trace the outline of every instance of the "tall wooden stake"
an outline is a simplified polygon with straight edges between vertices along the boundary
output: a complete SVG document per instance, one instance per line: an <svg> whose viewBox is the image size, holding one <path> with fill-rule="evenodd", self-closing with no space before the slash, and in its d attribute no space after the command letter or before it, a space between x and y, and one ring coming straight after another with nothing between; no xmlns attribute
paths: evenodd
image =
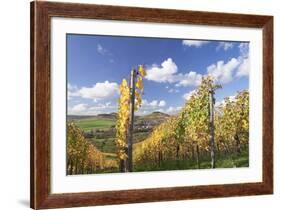
<svg viewBox="0 0 281 210"><path fill-rule="evenodd" d="M130 172L134 171L133 170L132 150L133 144L133 136L134 122L134 118L135 100L135 82L137 72L133 69L131 72L130 85L130 98L131 96L130 103L130 115L129 124L128 141L128 153L127 170Z"/></svg>
<svg viewBox="0 0 281 210"><path fill-rule="evenodd" d="M209 118L210 126L210 144L211 160L211 168L215 168L215 147L214 130L214 98L213 96L214 92L215 91L211 90L209 92L209 112L210 120Z"/></svg>

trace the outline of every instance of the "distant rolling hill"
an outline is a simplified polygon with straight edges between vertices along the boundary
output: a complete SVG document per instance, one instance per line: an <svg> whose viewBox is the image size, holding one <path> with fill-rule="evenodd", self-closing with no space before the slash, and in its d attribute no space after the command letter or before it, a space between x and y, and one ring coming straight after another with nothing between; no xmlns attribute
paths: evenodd
<svg viewBox="0 0 281 210"><path fill-rule="evenodd" d="M67 118L68 121L84 120L95 119L106 119L115 120L116 122L117 117L117 113L111 113L107 114L89 115L68 115ZM167 114L160 112L153 112L149 114L141 116L135 116L136 123L138 121L148 121L146 122L153 121L159 121L163 122L164 121L171 116Z"/></svg>
<svg viewBox="0 0 281 210"><path fill-rule="evenodd" d="M72 121L78 126L83 129L85 133L85 137L89 139L98 149L104 152L111 153L115 152L115 144L114 142L116 134L115 126L117 118L117 113L112 113L108 114L101 114L93 116L71 115L67 116L67 121ZM167 120L171 116L161 112L154 112L147 115L141 116L136 116L134 124L134 143L136 143L145 140L149 135L155 126L156 126Z"/></svg>
<svg viewBox="0 0 281 210"><path fill-rule="evenodd" d="M153 112L147 115L139 116L136 117L137 122L138 121L142 120L149 121L159 121L163 122L164 121L170 117L171 116L165 113L159 112Z"/></svg>
<svg viewBox="0 0 281 210"><path fill-rule="evenodd" d="M67 119L68 121L75 120L91 119L93 118L100 119L109 119L116 120L117 118L117 113L110 113L108 114L89 115L67 115Z"/></svg>

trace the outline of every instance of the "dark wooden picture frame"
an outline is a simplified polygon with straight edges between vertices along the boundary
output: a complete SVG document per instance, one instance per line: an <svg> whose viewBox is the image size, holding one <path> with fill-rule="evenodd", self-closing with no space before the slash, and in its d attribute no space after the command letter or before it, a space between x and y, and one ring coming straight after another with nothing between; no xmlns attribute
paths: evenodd
<svg viewBox="0 0 281 210"><path fill-rule="evenodd" d="M60 3L35 1L31 3L31 183L30 190L31 208L37 209L84 206L112 204L118 204L192 199L250 195L273 194L273 16L267 16L206 12L174 10L128 7L93 5L87 4ZM224 26L258 28L262 29L263 41L263 132L262 140L263 142L263 163L262 182L252 183L196 186L188 186L164 188L153 188L149 189L75 193L57 194L51 194L50 183L50 156L51 110L51 101L50 41L51 26L50 22L52 17L59 17L91 19L121 20L163 23L207 25L216 26Z"/></svg>

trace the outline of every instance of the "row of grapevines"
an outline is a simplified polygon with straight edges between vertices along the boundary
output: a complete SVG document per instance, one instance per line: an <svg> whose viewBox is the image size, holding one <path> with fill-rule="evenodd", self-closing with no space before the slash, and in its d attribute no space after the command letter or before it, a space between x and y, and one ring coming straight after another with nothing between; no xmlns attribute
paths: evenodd
<svg viewBox="0 0 281 210"><path fill-rule="evenodd" d="M190 98L177 116L172 117L167 121L156 127L148 138L135 146L134 161L136 165L141 165L148 162L159 166L164 160L196 160L198 169L200 166L200 158L205 157L209 157L210 149L210 92L215 93L216 89L221 88L220 86L215 84L211 77L204 77L200 85ZM238 93L232 101L227 97L222 105L215 107L215 116L214 120L215 130L215 147L218 155L223 152L233 153L233 151L240 153L242 147L246 147L248 143L249 127L249 96L248 91L243 91Z"/></svg>
<svg viewBox="0 0 281 210"><path fill-rule="evenodd" d="M94 173L101 170L105 169L105 160L103 154L85 138L82 130L72 122L67 124L67 174L71 175L72 174L79 174Z"/></svg>

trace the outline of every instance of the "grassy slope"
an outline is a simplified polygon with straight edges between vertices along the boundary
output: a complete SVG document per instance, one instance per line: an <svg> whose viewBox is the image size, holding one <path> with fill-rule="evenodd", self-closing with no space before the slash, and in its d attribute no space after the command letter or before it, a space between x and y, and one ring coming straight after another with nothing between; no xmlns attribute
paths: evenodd
<svg viewBox="0 0 281 210"><path fill-rule="evenodd" d="M190 160L183 160L177 161L175 160L171 161L165 160L160 166L154 164L148 163L140 165L134 167L134 171L155 171L174 170L194 169L198 169L196 161ZM217 157L216 168L228 168L243 167L247 167L249 166L249 162L248 151L244 151L239 155L232 155ZM205 160L201 160L200 165L200 169L206 169L211 168L210 159L208 158L203 159Z"/></svg>
<svg viewBox="0 0 281 210"><path fill-rule="evenodd" d="M97 128L101 128L101 129L105 128L105 129L110 127L111 126L115 125L115 120L111 119L102 119L94 118L91 118L87 119L75 120L75 123L86 132L91 130L92 129Z"/></svg>

